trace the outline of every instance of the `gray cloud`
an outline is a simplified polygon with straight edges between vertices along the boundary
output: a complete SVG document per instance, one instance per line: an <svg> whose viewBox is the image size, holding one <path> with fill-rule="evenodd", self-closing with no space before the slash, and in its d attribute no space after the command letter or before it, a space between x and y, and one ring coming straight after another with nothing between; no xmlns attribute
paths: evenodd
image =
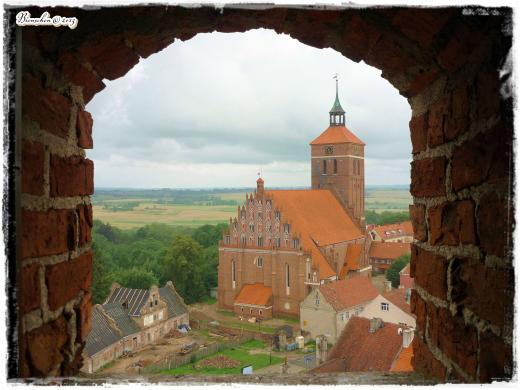
<svg viewBox="0 0 520 390"><path fill-rule="evenodd" d="M235 186L241 181L250 186L258 169L263 167L267 183L273 185L309 185L309 143L328 126L328 113L334 98L333 73L340 74L340 99L346 112L347 126L366 143L367 171L367 184L399 184L409 182L409 163L411 149L408 126L411 111L405 99L385 80L380 77L380 71L365 64L356 64L331 49L320 50L306 46L287 36L266 30L256 30L241 34L201 34L186 42L177 42L161 52L141 62L123 78L107 83L107 88L96 96L87 108L94 116L94 149L87 154L96 162L96 182L97 186L172 187ZM191 172L190 177L179 177L175 166ZM247 176L244 180L236 178L238 174ZM290 179L280 174L285 171Z"/></svg>

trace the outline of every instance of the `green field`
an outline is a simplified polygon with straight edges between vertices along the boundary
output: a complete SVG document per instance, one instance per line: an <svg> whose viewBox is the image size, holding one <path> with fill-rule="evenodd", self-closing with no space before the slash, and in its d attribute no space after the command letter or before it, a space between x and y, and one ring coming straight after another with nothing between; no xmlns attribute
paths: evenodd
<svg viewBox="0 0 520 390"><path fill-rule="evenodd" d="M174 369L161 371L162 374L177 375L219 375L240 374L242 367L251 365L255 371L268 366L281 363L283 360L279 357L261 353L251 353L251 349L256 349L265 348L265 343L256 340L252 340L243 344L238 347L229 349L206 357L198 361L181 366ZM235 360L240 361L240 366L231 368L202 367L196 363L220 355L226 356Z"/></svg>
<svg viewBox="0 0 520 390"><path fill-rule="evenodd" d="M245 194L249 190L206 190L202 191L194 190L168 190L160 190L133 190L105 190L100 194L96 193L93 198L93 210L94 218L122 229L130 229L140 227L155 222L173 225L196 227L207 224L215 224L227 221L237 215L237 205L241 205L245 200ZM408 190L403 187L390 188L386 187L381 188L367 187L365 202L365 208L380 213L384 211L408 211L408 205L412 203L412 198Z"/></svg>

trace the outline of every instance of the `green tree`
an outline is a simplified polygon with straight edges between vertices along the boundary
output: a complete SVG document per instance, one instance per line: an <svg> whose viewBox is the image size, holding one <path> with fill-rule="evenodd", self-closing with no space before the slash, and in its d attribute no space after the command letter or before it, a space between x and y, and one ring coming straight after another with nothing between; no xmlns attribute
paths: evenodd
<svg viewBox="0 0 520 390"><path fill-rule="evenodd" d="M197 302L207 294L203 281L203 266L202 249L199 243L189 236L182 235L175 238L164 259L163 282L170 280L173 282L177 290L187 303Z"/></svg>
<svg viewBox="0 0 520 390"><path fill-rule="evenodd" d="M386 270L386 279L391 281L393 287L396 288L400 285L400 275L399 273L410 261L411 254L407 253L397 258L390 267Z"/></svg>
<svg viewBox="0 0 520 390"><path fill-rule="evenodd" d="M141 268L129 268L120 270L114 274L114 278L121 286L130 288L143 289L147 289L154 285L159 286L159 281L152 272L145 270Z"/></svg>
<svg viewBox="0 0 520 390"><path fill-rule="evenodd" d="M198 228L194 231L192 235L193 239L199 243L202 247L206 248L213 245L218 244L218 242L222 237L222 233L225 228L227 228L227 224L219 224L217 225L204 225Z"/></svg>
<svg viewBox="0 0 520 390"><path fill-rule="evenodd" d="M93 243L93 279L91 287L92 298L94 304L103 303L108 295L112 281L111 275L109 271L109 256L107 251L103 251L97 243Z"/></svg>

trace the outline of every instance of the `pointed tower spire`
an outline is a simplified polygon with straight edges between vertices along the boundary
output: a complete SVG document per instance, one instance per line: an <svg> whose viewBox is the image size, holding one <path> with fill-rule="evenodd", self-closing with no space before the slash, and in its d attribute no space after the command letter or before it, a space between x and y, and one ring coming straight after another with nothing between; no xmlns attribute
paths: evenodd
<svg viewBox="0 0 520 390"><path fill-rule="evenodd" d="M330 118L330 126L345 126L345 112L342 107L339 100L338 91L338 75L337 72L333 78L336 80L336 94L335 101L332 108L329 112Z"/></svg>

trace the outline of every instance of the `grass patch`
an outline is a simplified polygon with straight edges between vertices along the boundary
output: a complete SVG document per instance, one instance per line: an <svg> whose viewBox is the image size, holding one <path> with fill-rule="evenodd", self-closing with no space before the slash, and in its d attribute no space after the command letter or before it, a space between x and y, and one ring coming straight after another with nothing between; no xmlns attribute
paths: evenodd
<svg viewBox="0 0 520 390"><path fill-rule="evenodd" d="M299 324L299 320L300 319L286 316L277 316L276 319L279 319L289 323L292 323Z"/></svg>
<svg viewBox="0 0 520 390"><path fill-rule="evenodd" d="M254 324L247 322L235 323L237 322L221 322L222 325L226 327L236 329L240 329L252 331L259 331L263 333L272 334L274 334L276 329L272 327L266 326L261 326L263 325L258 326L258 324Z"/></svg>
<svg viewBox="0 0 520 390"><path fill-rule="evenodd" d="M233 311L222 309L217 309L216 311L220 314L230 317L234 317L235 315Z"/></svg>
<svg viewBox="0 0 520 390"><path fill-rule="evenodd" d="M162 374L177 375L232 375L241 373L241 368L249 365L253 366L253 371L272 365L278 364L282 362L282 358L274 356L270 358L268 354L250 354L247 349L242 346L230 349L214 354L210 355L199 360L200 361L217 356L225 356L240 361L241 365L237 367L229 368L201 367L197 367L197 363L198 361L178 367L174 369L161 371Z"/></svg>
<svg viewBox="0 0 520 390"><path fill-rule="evenodd" d="M200 302L206 304L211 305L217 302L216 298L211 297L207 297L205 298Z"/></svg>
<svg viewBox="0 0 520 390"><path fill-rule="evenodd" d="M240 347L241 348L248 350L253 349L257 349L264 348L266 345L266 343L260 340L252 339L242 344Z"/></svg>

